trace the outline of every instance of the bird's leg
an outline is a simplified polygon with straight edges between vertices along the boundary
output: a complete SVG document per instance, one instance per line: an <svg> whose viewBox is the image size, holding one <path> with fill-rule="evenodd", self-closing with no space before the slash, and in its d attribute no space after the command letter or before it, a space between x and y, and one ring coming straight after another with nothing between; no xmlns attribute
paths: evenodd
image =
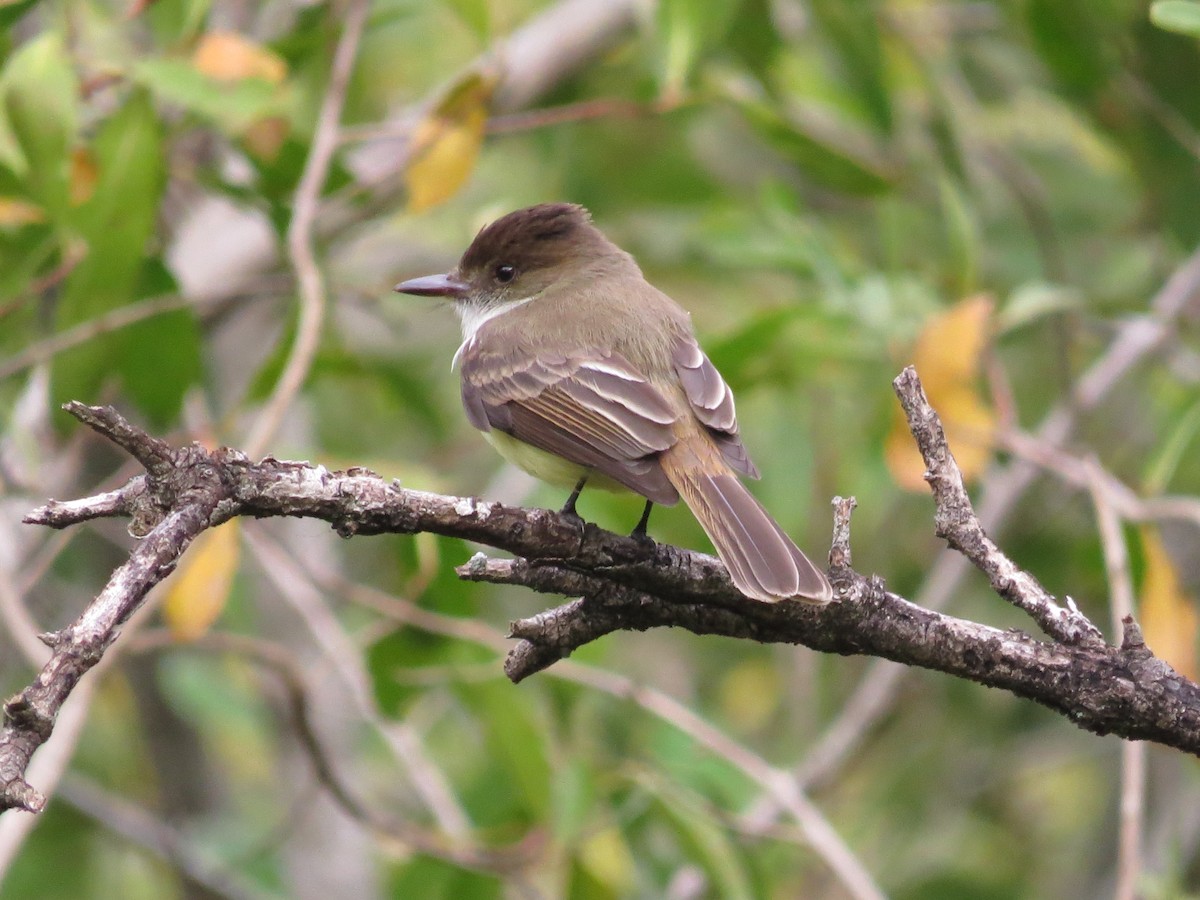
<svg viewBox="0 0 1200 900"><path fill-rule="evenodd" d="M653 541L647 534L647 528L650 515L653 505L653 501L647 500L643 511L641 517L632 532L630 536L636 540L643 541Z"/></svg>
<svg viewBox="0 0 1200 900"><path fill-rule="evenodd" d="M578 514L575 507L580 494L588 479L588 473L581 476L560 512L563 515L572 517L577 519L581 518Z"/></svg>

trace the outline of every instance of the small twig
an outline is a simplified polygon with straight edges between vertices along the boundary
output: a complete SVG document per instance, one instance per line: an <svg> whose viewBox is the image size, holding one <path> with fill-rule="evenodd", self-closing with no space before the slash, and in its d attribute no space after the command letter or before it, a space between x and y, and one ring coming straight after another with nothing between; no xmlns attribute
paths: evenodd
<svg viewBox="0 0 1200 900"><path fill-rule="evenodd" d="M25 523L45 525L54 528L63 528L94 519L128 515L137 497L142 491L142 483L129 482L124 488L82 499L63 501L51 500L47 504L32 511L24 518Z"/></svg>
<svg viewBox="0 0 1200 900"><path fill-rule="evenodd" d="M845 498L838 496L833 498L832 503L834 510L834 527L829 560L831 569L849 569L852 565L852 556L850 544L850 521L852 513L857 505L857 500L853 497Z"/></svg>
<svg viewBox="0 0 1200 900"><path fill-rule="evenodd" d="M246 442L248 455L258 456L266 452L280 426L289 407L306 379L320 341L326 302L325 291L313 244L313 232L320 206L320 197L338 142L337 133L345 97L370 4L367 0L350 0L344 15L342 33L336 48L328 83L319 113L311 148L297 188L287 235L288 256L296 274L300 303L300 310L296 336L281 375Z"/></svg>
<svg viewBox="0 0 1200 900"><path fill-rule="evenodd" d="M946 440L940 419L929 403L915 370L910 365L892 382L927 468L926 478L932 490L936 507L935 532L964 555L987 576L994 590L1001 596L1031 616L1049 636L1068 644L1096 644L1102 642L1099 630L1077 609L1060 606L1031 574L1021 569L987 537L970 501L961 473Z"/></svg>
<svg viewBox="0 0 1200 900"><path fill-rule="evenodd" d="M331 666L340 678L360 716L379 733L407 773L410 784L435 818L441 830L454 839L464 839L471 829L471 824L441 771L430 762L418 737L407 722L385 722L371 691L369 674L365 669L359 648L324 602L320 589L300 566L297 558L259 529L245 529L245 540L269 578L303 620Z"/></svg>
<svg viewBox="0 0 1200 900"><path fill-rule="evenodd" d="M60 263L48 273L32 280L25 291L0 307L0 320L6 316L61 284L87 256L87 248L84 242L76 240L69 244Z"/></svg>
<svg viewBox="0 0 1200 900"><path fill-rule="evenodd" d="M1177 142L1179 146L1196 159L1200 161L1200 133L1184 115L1173 105L1159 96L1150 84L1129 69L1118 73L1121 86L1149 115L1167 133Z"/></svg>
<svg viewBox="0 0 1200 900"><path fill-rule="evenodd" d="M110 407L91 407L77 401L70 401L63 405L63 409L126 451L143 466L152 477L161 477L171 473L176 457L170 445L161 439L155 438L130 423Z"/></svg>

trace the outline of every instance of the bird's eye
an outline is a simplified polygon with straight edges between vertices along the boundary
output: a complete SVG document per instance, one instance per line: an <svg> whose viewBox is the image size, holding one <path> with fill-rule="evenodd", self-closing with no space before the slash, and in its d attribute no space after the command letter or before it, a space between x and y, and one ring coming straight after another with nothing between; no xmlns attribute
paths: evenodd
<svg viewBox="0 0 1200 900"><path fill-rule="evenodd" d="M496 267L494 274L497 281L501 283L508 283L512 281L516 274L515 266L504 264Z"/></svg>

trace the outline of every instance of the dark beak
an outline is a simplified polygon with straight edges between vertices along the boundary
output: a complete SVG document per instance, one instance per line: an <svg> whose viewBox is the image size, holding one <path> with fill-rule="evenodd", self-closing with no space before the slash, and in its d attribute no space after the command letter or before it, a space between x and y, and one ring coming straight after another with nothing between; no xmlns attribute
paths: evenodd
<svg viewBox="0 0 1200 900"><path fill-rule="evenodd" d="M395 286L394 291L419 296L446 297L453 299L461 299L468 295L469 289L467 284L448 274L437 274L407 280Z"/></svg>

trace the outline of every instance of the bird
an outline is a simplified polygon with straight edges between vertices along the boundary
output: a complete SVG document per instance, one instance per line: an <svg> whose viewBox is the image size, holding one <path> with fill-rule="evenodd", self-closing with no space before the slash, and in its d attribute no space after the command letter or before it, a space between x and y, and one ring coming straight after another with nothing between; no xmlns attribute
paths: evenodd
<svg viewBox="0 0 1200 900"><path fill-rule="evenodd" d="M513 211L482 228L450 272L405 280L394 288L399 293L451 300L462 325L462 342L453 359L461 374L461 399L467 418L504 457L544 481L572 489L561 512L577 517L575 503L585 485L638 494L647 501L633 535L644 540L653 504L673 505L682 497L714 545L736 588L746 597L763 602L796 601L823 606L834 597L827 577L794 543L738 477L760 477L740 436L733 392L696 341L689 313L647 281L633 257L604 236L584 207L568 203L547 203Z"/></svg>

